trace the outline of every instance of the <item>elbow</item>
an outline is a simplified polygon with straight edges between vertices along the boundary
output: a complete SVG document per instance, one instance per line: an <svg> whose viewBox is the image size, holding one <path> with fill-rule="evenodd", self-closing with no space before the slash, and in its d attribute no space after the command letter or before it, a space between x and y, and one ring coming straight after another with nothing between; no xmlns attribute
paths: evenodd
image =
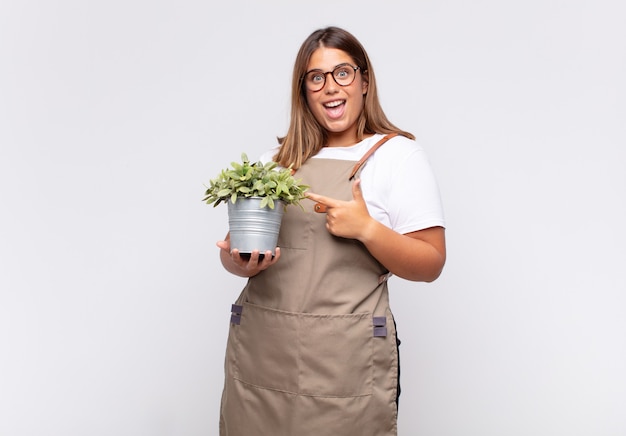
<svg viewBox="0 0 626 436"><path fill-rule="evenodd" d="M400 272L392 272L393 274L410 281L431 283L438 279L442 273L444 264L442 263L438 265L432 265L428 268L424 268L424 265L419 266L405 272L404 274Z"/></svg>
<svg viewBox="0 0 626 436"><path fill-rule="evenodd" d="M431 283L438 279L440 276L442 272L443 268L440 268L440 269L434 272L430 275L421 280L427 283Z"/></svg>
<svg viewBox="0 0 626 436"><path fill-rule="evenodd" d="M445 263L445 256L441 256L437 261L433 262L431 266L426 271L422 271L422 276L420 280L427 283L431 283L439 278L443 270Z"/></svg>
<svg viewBox="0 0 626 436"><path fill-rule="evenodd" d="M440 276L442 271L442 267L441 269L434 271L430 271L426 274L422 273L419 278L415 280L427 283L431 283L438 279Z"/></svg>
<svg viewBox="0 0 626 436"><path fill-rule="evenodd" d="M446 250L444 229L440 226L418 231L406 235L413 239L413 255L408 256L408 260L405 278L412 281L429 282L433 282L439 278L446 262Z"/></svg>

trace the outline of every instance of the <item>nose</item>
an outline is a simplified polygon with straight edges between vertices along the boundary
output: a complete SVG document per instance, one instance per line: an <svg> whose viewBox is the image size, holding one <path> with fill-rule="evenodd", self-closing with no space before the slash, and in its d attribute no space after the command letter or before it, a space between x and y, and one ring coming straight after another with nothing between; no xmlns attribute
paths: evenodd
<svg viewBox="0 0 626 436"><path fill-rule="evenodd" d="M329 93L334 93L339 86L336 82L333 76L333 72L326 72L325 75L324 92ZM327 76L330 75L330 77Z"/></svg>

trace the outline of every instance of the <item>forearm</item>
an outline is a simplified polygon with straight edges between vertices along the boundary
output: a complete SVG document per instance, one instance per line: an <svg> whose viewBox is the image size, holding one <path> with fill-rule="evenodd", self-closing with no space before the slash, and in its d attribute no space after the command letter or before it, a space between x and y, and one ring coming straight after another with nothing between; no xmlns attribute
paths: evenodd
<svg viewBox="0 0 626 436"><path fill-rule="evenodd" d="M431 282L438 278L444 266L446 257L445 242L445 230L441 227L435 227L406 234L401 234L372 219L358 238L366 247L371 254L393 274L408 280L415 281Z"/></svg>

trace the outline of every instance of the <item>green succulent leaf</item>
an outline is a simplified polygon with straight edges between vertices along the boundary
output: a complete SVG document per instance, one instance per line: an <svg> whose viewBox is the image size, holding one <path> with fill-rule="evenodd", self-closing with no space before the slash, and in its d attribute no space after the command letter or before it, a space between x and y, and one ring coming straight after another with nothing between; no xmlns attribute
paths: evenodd
<svg viewBox="0 0 626 436"><path fill-rule="evenodd" d="M268 162L264 164L260 162L250 162L246 154L241 153L241 162L232 162L230 168L221 170L216 178L212 179L205 191L203 201L214 206L227 201L236 202L238 198L247 197L262 197L261 207L268 207L274 209L276 201L281 201L287 204L297 204L301 207L300 203L309 187L293 177L290 168L280 168L276 162Z"/></svg>

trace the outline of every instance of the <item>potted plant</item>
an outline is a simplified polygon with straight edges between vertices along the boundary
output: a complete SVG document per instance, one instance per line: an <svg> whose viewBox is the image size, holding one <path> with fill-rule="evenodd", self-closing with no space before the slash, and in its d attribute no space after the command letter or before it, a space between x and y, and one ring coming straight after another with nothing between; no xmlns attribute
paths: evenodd
<svg viewBox="0 0 626 436"><path fill-rule="evenodd" d="M231 168L222 170L210 183L206 190L203 201L214 206L224 202L228 204L228 211L231 248L237 248L241 254L247 255L256 249L262 254L268 250L274 255L283 214L286 206L292 204L300 205L300 201L305 197L305 192L309 187L293 177L291 168L281 168L274 162L263 163L259 162L250 162L246 154L242 152L241 163L231 162Z"/></svg>

